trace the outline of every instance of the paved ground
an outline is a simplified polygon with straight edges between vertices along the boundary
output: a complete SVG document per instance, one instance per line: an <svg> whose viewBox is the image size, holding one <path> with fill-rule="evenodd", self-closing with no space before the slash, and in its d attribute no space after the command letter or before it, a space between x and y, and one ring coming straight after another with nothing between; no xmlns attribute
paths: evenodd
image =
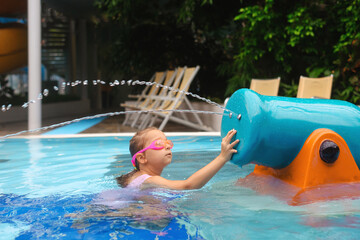
<svg viewBox="0 0 360 240"><path fill-rule="evenodd" d="M124 115L109 117L98 124L80 133L113 133L136 132L138 129L122 125L124 119ZM27 127L28 122L15 122L11 123L6 123L0 124L0 136L17 133L21 131L27 130L28 126ZM176 123L175 123L169 122L166 126L164 130L166 132L186 132L199 131ZM57 118L49 119L43 119L42 126L48 126L60 123L78 118L84 116L70 116L68 117ZM41 131L34 133L24 133L19 136L42 134L47 131Z"/></svg>
<svg viewBox="0 0 360 240"><path fill-rule="evenodd" d="M130 132L134 132L138 131L138 129L127 126L121 125L124 120L124 116L115 116L113 117L109 117L100 123L82 132L83 133L111 133ZM195 131L197 130L182 125L170 122L169 122L164 129L165 132L188 132ZM160 123L156 126L159 127Z"/></svg>

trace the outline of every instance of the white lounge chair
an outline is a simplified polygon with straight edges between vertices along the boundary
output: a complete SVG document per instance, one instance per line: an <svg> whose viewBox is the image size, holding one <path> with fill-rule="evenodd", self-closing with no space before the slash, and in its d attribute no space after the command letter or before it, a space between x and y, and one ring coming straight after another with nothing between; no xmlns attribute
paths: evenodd
<svg viewBox="0 0 360 240"><path fill-rule="evenodd" d="M150 126L154 126L158 118L162 119L159 129L163 130L169 120L176 122L180 124L194 128L198 130L209 131L213 130L209 127L205 126L197 113L193 112L192 114L194 117L195 121L191 121L186 115L185 113L179 113L180 117L175 116L173 110L178 110L183 102L188 110L194 110L191 103L186 96L185 92L188 92L190 86L192 82L200 68L199 66L191 68L186 68L185 72L178 89L178 92L170 91L167 97L157 98L161 100L157 102L157 104L151 110L161 110L161 112L149 112L147 116L143 120L142 124L140 126L141 129Z"/></svg>
<svg viewBox="0 0 360 240"><path fill-rule="evenodd" d="M131 109L139 107L140 108L146 106L148 103L149 96L152 96L156 94L159 90L160 89L156 87L156 84L152 85L147 85L144 89L140 95L128 95L129 98L135 98L136 102L131 104L127 103L119 104L123 107L127 109L129 108ZM164 81L166 74L166 72L156 72L152 77L149 82L160 83L160 84ZM125 117L125 121L124 119L123 125L125 125L128 123L132 116L132 114L126 114Z"/></svg>
<svg viewBox="0 0 360 240"><path fill-rule="evenodd" d="M146 101L145 104L130 107L130 109L135 110L147 110L152 109L157 106L158 106L158 102L161 101L160 98L166 96L168 92L168 88L177 84L176 82L179 82L179 79L181 79L184 73L184 68L178 68L175 70L169 70L167 71L165 80L163 84L165 87L161 88L161 90L156 94L150 95L146 97ZM131 127L135 127L142 114L140 113L135 113L135 117L134 118L131 122ZM154 87L158 88L158 86L154 84ZM174 82L175 79L175 84Z"/></svg>

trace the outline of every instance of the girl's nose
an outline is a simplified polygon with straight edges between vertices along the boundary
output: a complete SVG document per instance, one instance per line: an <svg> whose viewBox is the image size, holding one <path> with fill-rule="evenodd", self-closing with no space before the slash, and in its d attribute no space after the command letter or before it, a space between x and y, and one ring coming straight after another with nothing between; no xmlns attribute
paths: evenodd
<svg viewBox="0 0 360 240"><path fill-rule="evenodd" d="M165 146L166 150L170 150L171 149L171 145L169 144L165 144Z"/></svg>

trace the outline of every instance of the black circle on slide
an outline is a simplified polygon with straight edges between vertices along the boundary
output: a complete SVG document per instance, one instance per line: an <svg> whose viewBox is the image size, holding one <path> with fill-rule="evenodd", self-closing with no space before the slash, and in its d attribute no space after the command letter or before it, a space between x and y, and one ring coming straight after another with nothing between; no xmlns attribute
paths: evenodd
<svg viewBox="0 0 360 240"><path fill-rule="evenodd" d="M320 156L320 157L324 162L329 163L334 163L338 158L340 151L340 150L337 144L330 140L326 140L322 142L319 150Z"/></svg>

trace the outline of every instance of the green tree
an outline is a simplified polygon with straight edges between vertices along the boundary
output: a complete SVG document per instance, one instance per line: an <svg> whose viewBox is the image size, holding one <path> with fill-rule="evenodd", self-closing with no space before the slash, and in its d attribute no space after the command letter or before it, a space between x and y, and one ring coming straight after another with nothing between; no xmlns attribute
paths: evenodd
<svg viewBox="0 0 360 240"><path fill-rule="evenodd" d="M231 0L214 3L195 0L180 1L168 0L149 1L135 0L100 0L96 3L102 11L102 16L97 19L98 39L100 47L99 51L100 57L99 61L102 72L102 78L106 78L111 73L118 72L126 78L136 77L142 79L148 79L154 72L185 65L190 66L200 65L201 68L192 86L191 91L196 92L204 96L223 98L225 92L227 76L219 77L216 69L219 64L229 58L224 53L221 39L228 35L234 25L233 18L241 4Z"/></svg>
<svg viewBox="0 0 360 240"><path fill-rule="evenodd" d="M336 85L335 93L335 97L340 99L349 101L355 103L360 104L360 27L360 0L354 0L352 1L339 1L335 7L338 18L336 27L339 31L340 35L337 42L333 48L336 55L337 53L337 59L333 62L337 67L339 74L339 80Z"/></svg>
<svg viewBox="0 0 360 240"><path fill-rule="evenodd" d="M294 2L282 0L267 0L258 2L252 2L240 9L238 15L233 19L242 27L234 39L239 42L236 55L230 69L233 73L227 89L227 94L230 94L240 87L247 87L251 78L267 78L281 76L284 88L283 94L290 93L292 97L295 92L287 89L293 89L292 85L297 84L300 75L307 75L313 77L334 74L334 97L358 103L359 67L359 14L359 0L347 1L298 1Z"/></svg>
<svg viewBox="0 0 360 240"><path fill-rule="evenodd" d="M333 97L360 104L359 86L359 66L360 0L319 0L289 1L283 0L235 1L192 0L178 1L164 0L152 1L130 0L99 0L97 3L104 15L98 19L100 49L102 69L104 74L117 71L128 77L137 76L147 79L154 71L185 65L191 66L200 65L201 69L192 90L204 96L212 96L222 98L240 88L249 86L251 78L270 78L280 76L282 83L280 95L294 96L300 75L316 77L334 74Z"/></svg>

